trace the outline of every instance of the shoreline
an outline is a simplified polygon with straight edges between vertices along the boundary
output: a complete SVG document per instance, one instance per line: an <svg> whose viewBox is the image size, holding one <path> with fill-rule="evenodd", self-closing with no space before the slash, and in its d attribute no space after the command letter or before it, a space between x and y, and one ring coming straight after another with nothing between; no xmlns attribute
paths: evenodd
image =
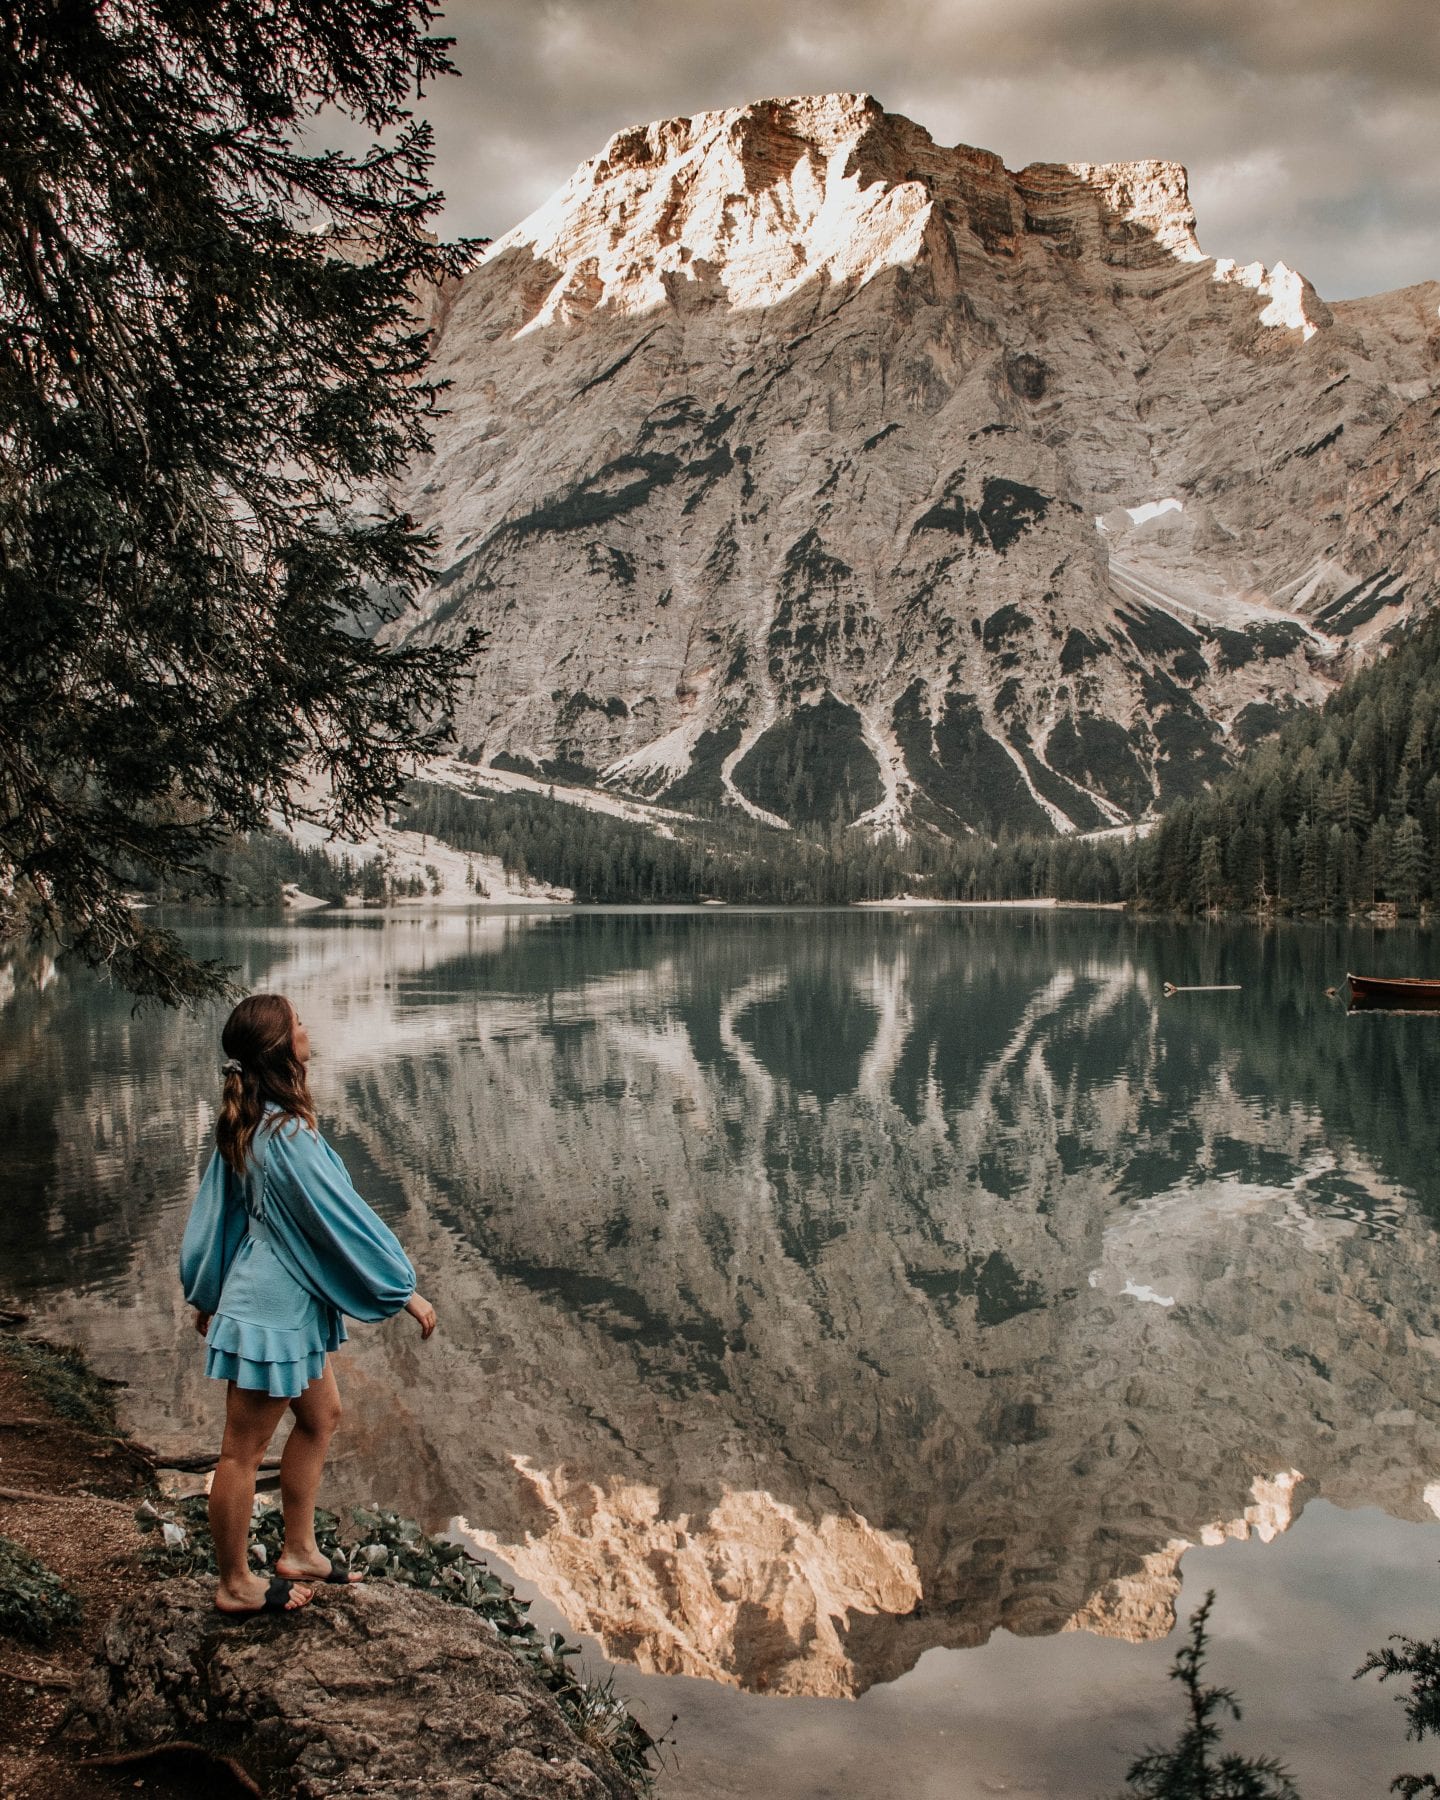
<svg viewBox="0 0 1440 1800"><path fill-rule="evenodd" d="M941 909L946 910L1069 910L1123 912L1129 909L1124 901L1109 902L1068 900L1050 896L1024 899L959 900L907 895L888 899L858 901L850 904L856 909L879 910Z"/></svg>
<svg viewBox="0 0 1440 1800"><path fill-rule="evenodd" d="M326 1637L348 1637L342 1607L360 1605L369 1629L389 1630L399 1692L423 1675L434 1638L452 1641L451 1706L499 1709L497 1730L511 1741L510 1761L543 1738L554 1762L583 1763L612 1797L645 1795L651 1740L628 1710L612 1706L608 1737L600 1741L588 1722L605 1706L538 1635L486 1563L392 1513L355 1510L344 1542L368 1573L356 1590L323 1588L300 1614L227 1621L210 1606L214 1578L200 1477L188 1476L192 1500L176 1500L178 1469L129 1436L116 1417L116 1383L96 1374L78 1350L23 1335L27 1315L0 1307L0 1791L11 1800L106 1800L141 1787L155 1800L192 1800L196 1792L259 1793L258 1774L276 1795L294 1791L304 1765L245 1767L251 1737L244 1701L255 1701L254 1720L272 1716L271 1698L259 1685L239 1696L245 1730L237 1733L233 1694L226 1715L193 1723L196 1704L209 1709L208 1678L196 1679L192 1650L223 1658L261 1639L281 1654L321 1655ZM251 1538L257 1560L272 1561L281 1535L278 1507L262 1491ZM377 1720L383 1752L419 1758L418 1776L437 1778L407 1724L387 1736ZM134 1647L148 1632L151 1662L179 1672L171 1688L152 1689ZM505 1776L505 1757L480 1783L496 1794L531 1794L529 1782ZM330 1710L297 1719L291 1755L328 1727ZM330 1544L334 1519L317 1514L322 1544ZM338 1715L332 1728L343 1746L346 1726ZM5 1543L40 1565L17 1561ZM214 1464L210 1455L181 1461Z"/></svg>

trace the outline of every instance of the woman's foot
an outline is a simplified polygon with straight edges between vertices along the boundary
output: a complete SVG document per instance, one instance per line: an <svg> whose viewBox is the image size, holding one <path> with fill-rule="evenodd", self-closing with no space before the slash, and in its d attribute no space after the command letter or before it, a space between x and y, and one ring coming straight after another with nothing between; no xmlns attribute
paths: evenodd
<svg viewBox="0 0 1440 1800"><path fill-rule="evenodd" d="M313 1596L313 1587L292 1580L279 1582L254 1575L235 1586L223 1583L216 1589L215 1608L228 1615L239 1616L267 1611L289 1611L298 1610L309 1604ZM282 1595L277 1591L281 1587L289 1591Z"/></svg>
<svg viewBox="0 0 1440 1800"><path fill-rule="evenodd" d="M288 1579L339 1584L357 1584L363 1579L362 1572L352 1569L338 1568L317 1548L306 1551L296 1551L283 1546L274 1566L277 1574Z"/></svg>

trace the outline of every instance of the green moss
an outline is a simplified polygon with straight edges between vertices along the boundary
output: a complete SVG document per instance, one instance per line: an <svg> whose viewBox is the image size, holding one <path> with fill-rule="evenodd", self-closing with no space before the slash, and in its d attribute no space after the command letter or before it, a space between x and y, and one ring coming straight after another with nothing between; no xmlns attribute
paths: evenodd
<svg viewBox="0 0 1440 1800"><path fill-rule="evenodd" d="M117 1434L113 1388L91 1371L82 1352L73 1346L7 1338L0 1340L0 1354L21 1373L31 1390L53 1408L57 1415L83 1428L111 1437Z"/></svg>
<svg viewBox="0 0 1440 1800"><path fill-rule="evenodd" d="M50 1645L57 1631L80 1622L81 1603L44 1564L8 1537L0 1536L0 1634L39 1646Z"/></svg>
<svg viewBox="0 0 1440 1800"><path fill-rule="evenodd" d="M489 1621L505 1647L541 1681L583 1736L595 1725L597 1714L605 1714L605 1745L627 1775L648 1790L655 1773L650 1757L656 1741L622 1708L617 1708L608 1684L590 1685L568 1665L581 1649L556 1633L542 1634L528 1618L528 1603L516 1599L513 1589L456 1543L428 1536L415 1522L388 1511L353 1508L343 1535L336 1514L316 1511L316 1540L323 1554L365 1571L367 1579L393 1582L426 1592L438 1600L469 1609ZM148 1502L137 1515L138 1524L157 1538L144 1559L169 1574L212 1575L217 1572L205 1497L197 1495L164 1515ZM258 1513L251 1539L263 1554L263 1567L272 1569L283 1542L283 1518L272 1504Z"/></svg>

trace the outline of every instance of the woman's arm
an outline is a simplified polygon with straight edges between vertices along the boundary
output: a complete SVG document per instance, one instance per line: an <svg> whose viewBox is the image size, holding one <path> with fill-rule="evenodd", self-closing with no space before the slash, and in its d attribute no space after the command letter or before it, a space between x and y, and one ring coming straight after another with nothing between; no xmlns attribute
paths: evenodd
<svg viewBox="0 0 1440 1800"><path fill-rule="evenodd" d="M308 1289L352 1318L367 1322L387 1318L405 1308L415 1292L415 1273L398 1240L355 1190L341 1161L313 1130L284 1123L273 1130L267 1152L267 1201L272 1197L280 1203L267 1209L267 1223L298 1277Z"/></svg>
<svg viewBox="0 0 1440 1800"><path fill-rule="evenodd" d="M218 1149L213 1152L191 1208L182 1243L179 1267L186 1302L207 1316L217 1309L224 1280L245 1233L244 1210L233 1190L232 1176Z"/></svg>

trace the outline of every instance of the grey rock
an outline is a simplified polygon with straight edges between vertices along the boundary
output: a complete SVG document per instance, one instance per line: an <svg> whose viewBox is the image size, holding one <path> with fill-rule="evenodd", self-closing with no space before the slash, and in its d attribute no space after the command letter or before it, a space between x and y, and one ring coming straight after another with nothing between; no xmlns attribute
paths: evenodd
<svg viewBox="0 0 1440 1800"><path fill-rule="evenodd" d="M774 100L625 131L431 305L437 374L451 383L431 456L413 472L404 503L438 535L440 578L402 629L442 642L477 624L490 635L455 719L460 745L480 765L517 760L561 781L579 767L604 786L684 805L718 801L790 823L841 816L952 833L1099 829L1202 786L1293 706L1315 704L1432 593L1440 545L1433 494L1440 467L1440 285L1328 306L1294 270L1208 258L1198 246L1184 170L1172 162L1006 166L985 150L942 146L865 95ZM817 776L817 792L789 791L797 754Z"/></svg>
<svg viewBox="0 0 1440 1800"><path fill-rule="evenodd" d="M118 1610L106 1628L101 1655L75 1697L68 1731L113 1752L187 1739L237 1760L268 1794L316 1799L333 1794L463 1800L626 1800L637 1791L604 1750L581 1742L551 1697L471 1613L396 1586L374 1581L339 1594L323 1591L303 1612L233 1621L216 1614L208 1582L174 1579L148 1589Z"/></svg>

